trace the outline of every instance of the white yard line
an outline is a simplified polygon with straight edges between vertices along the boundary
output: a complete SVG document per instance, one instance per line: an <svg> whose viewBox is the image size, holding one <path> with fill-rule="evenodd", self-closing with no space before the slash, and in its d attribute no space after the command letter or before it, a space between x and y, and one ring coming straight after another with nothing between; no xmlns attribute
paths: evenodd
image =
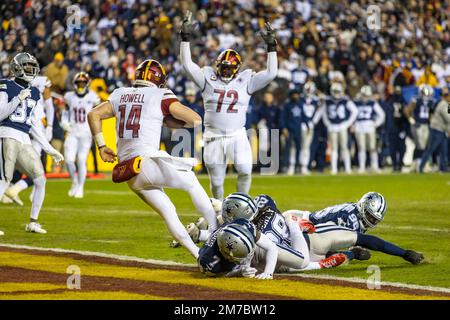
<svg viewBox="0 0 450 320"><path fill-rule="evenodd" d="M116 259L122 261L130 261L165 266L173 266L196 267L196 264L187 264L163 260L147 259L130 256L117 255L98 252L71 250L56 248L51 248L35 247L31 246L0 243L0 247L10 248L52 252L61 253L67 253L78 254L84 256L90 256L108 258ZM296 274L279 274L283 275L293 276L301 278L327 280L340 281L344 282L366 284L368 280L359 278L354 278L340 277L328 275L315 275L298 273ZM394 282L380 282L381 287L388 286L399 288L430 291L442 293L450 293L450 288L417 285Z"/></svg>
<svg viewBox="0 0 450 320"><path fill-rule="evenodd" d="M407 225L401 226L397 226L385 224L381 224L377 226L377 228L382 229L402 230L413 230L423 232L421 231L432 232L439 232L450 233L450 229L446 228L432 228L420 226L411 226Z"/></svg>

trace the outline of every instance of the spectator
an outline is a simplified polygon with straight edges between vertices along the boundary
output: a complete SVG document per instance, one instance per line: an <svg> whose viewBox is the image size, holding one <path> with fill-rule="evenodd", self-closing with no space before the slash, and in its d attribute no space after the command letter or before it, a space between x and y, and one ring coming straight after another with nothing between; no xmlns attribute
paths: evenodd
<svg viewBox="0 0 450 320"><path fill-rule="evenodd" d="M64 56L61 52L57 52L54 56L53 62L52 62L45 68L44 75L48 77L52 84L52 91L59 93L64 93L66 87L65 83L69 73L68 67L64 64Z"/></svg>

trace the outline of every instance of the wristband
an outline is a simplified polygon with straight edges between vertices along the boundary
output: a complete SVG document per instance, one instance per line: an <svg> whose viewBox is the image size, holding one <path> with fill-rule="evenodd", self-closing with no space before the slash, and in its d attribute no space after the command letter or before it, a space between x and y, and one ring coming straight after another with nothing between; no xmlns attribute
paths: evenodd
<svg viewBox="0 0 450 320"><path fill-rule="evenodd" d="M96 134L95 133L94 139L99 149L102 147L106 146L105 141L103 135L103 133L101 132Z"/></svg>

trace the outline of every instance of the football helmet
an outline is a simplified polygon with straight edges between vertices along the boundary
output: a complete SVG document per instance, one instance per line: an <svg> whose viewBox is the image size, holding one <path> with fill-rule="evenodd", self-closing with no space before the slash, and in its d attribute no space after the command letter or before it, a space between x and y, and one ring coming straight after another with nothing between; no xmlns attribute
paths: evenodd
<svg viewBox="0 0 450 320"><path fill-rule="evenodd" d="M343 97L344 93L344 89L342 84L338 82L333 82L335 83L332 83L330 90L332 97L336 98L334 99L339 99Z"/></svg>
<svg viewBox="0 0 450 320"><path fill-rule="evenodd" d="M220 252L224 258L231 262L239 264L250 255L254 253L256 242L255 235L253 235L251 231L243 225L235 223L227 224L223 229L218 232L217 239L217 244Z"/></svg>
<svg viewBox="0 0 450 320"><path fill-rule="evenodd" d="M433 96L434 92L432 87L428 85L421 85L419 88L419 92L421 97L427 99L431 98Z"/></svg>
<svg viewBox="0 0 450 320"><path fill-rule="evenodd" d="M28 53L21 52L15 55L10 64L10 68L15 78L24 80L28 83L32 81L39 74L40 70L39 64L34 56Z"/></svg>
<svg viewBox="0 0 450 320"><path fill-rule="evenodd" d="M316 87L315 83L311 81L307 81L304 86L304 92L305 96L309 97L313 96L316 92Z"/></svg>
<svg viewBox="0 0 450 320"><path fill-rule="evenodd" d="M373 93L371 87L369 85L365 85L361 87L360 92L361 98L366 101L370 99L371 99Z"/></svg>
<svg viewBox="0 0 450 320"><path fill-rule="evenodd" d="M241 55L240 57L239 53L232 49L228 49L221 52L216 60L216 72L223 82L227 82L231 81L238 72L241 66L242 62Z"/></svg>
<svg viewBox="0 0 450 320"><path fill-rule="evenodd" d="M82 96L86 94L88 90L90 82L91 82L90 76L85 72L78 72L74 77L72 82L76 93L77 95Z"/></svg>
<svg viewBox="0 0 450 320"><path fill-rule="evenodd" d="M146 86L150 86L155 85L160 88L165 86L167 77L166 72L164 68L158 61L151 59L147 59L140 63L136 69L135 76L134 85Z"/></svg>
<svg viewBox="0 0 450 320"><path fill-rule="evenodd" d="M376 226L379 222L383 220L387 209L387 204L385 199L380 193L374 192L369 192L364 194L361 199L357 202L357 206L359 213L359 218L361 219L362 223L365 228L372 228Z"/></svg>
<svg viewBox="0 0 450 320"><path fill-rule="evenodd" d="M231 194L223 201L222 206L222 217L225 222L231 222L236 219L240 218L244 218L250 220L255 216L258 211L257 207L251 197L246 194L237 192Z"/></svg>

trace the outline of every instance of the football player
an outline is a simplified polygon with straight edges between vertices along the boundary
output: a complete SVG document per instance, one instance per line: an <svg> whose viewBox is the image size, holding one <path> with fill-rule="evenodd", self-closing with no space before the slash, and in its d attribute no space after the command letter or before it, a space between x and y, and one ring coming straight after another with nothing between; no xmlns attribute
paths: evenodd
<svg viewBox="0 0 450 320"><path fill-rule="evenodd" d="M344 95L344 88L342 84L338 82L334 82L330 87L331 97L325 100L325 109L323 113L323 120L328 130L329 141L331 146L331 174L337 174L338 170L338 148L340 148L341 156L343 159L346 173L351 173L351 163L350 152L348 146L348 130L355 120L358 114L358 110L355 104L349 98Z"/></svg>
<svg viewBox="0 0 450 320"><path fill-rule="evenodd" d="M234 49L228 49L220 53L216 61L215 68L209 67L201 68L192 61L189 41L193 31L193 25L191 19L192 13L188 11L182 25L181 32L180 57L184 70L188 75L201 90L205 109L204 124L205 128L204 135L205 146L204 151L205 165L208 171L213 198L223 199L223 185L228 161L233 162L238 175L237 188L239 192L248 193L251 184L252 154L245 128L246 114L251 96L257 91L265 87L276 77L278 68L277 59L275 32L269 23L266 23L266 31L261 33L263 38L267 45L268 54L267 59L267 69L256 74L251 70L245 70L239 73L242 62L241 56Z"/></svg>
<svg viewBox="0 0 450 320"><path fill-rule="evenodd" d="M217 220L214 210L208 197L192 170L196 159L173 157L160 149L160 139L163 122L174 128L191 128L202 123L200 116L189 108L180 103L171 90L165 87L167 75L162 65L157 60L147 59L137 66L135 73L135 79L132 87L123 87L114 90L107 101L100 104L88 113L88 122L103 161L108 162L114 162L118 156L119 162L113 170L113 182L127 182L128 186L132 190L161 216L173 237L189 250L192 255L197 259L199 249L191 239L179 219L175 207L162 188L172 188L181 189L188 192L196 208L205 218L208 222L211 232L217 228ZM102 120L116 117L117 155L106 145L102 132Z"/></svg>
<svg viewBox="0 0 450 320"><path fill-rule="evenodd" d="M313 137L314 129L315 125L320 121L323 112L323 108L319 108L318 98L316 95L316 84L312 81L306 81L303 91L304 92L303 96L300 100L300 108L302 113L301 134L301 150L300 155L301 169L301 173L305 175L309 175L310 173L308 167L310 160L310 149Z"/></svg>
<svg viewBox="0 0 450 320"><path fill-rule="evenodd" d="M37 123L41 120L34 115L34 109L41 98L39 89L30 85L39 72L39 65L35 57L27 53L19 53L11 60L11 69L14 75L14 80L8 79L1 79L0 84L0 133L0 199L11 181L16 166L33 179L35 190L32 200L30 223L26 225L26 232L47 233L37 221L45 196L45 178L44 169L39 155L31 145L30 134L53 159L58 163L65 158L49 144L45 135Z"/></svg>
<svg viewBox="0 0 450 320"><path fill-rule="evenodd" d="M428 85L421 85L419 88L419 99L413 99L408 106L404 108L404 113L411 125L411 131L415 144L415 148L413 157L416 171L419 171L420 165L420 160L428 142L429 134L429 129L430 113L432 112L435 105L435 101L433 97L434 93L433 88Z"/></svg>
<svg viewBox="0 0 450 320"><path fill-rule="evenodd" d="M62 115L61 126L67 133L64 146L65 161L72 181L72 185L68 193L69 197L79 198L83 198L84 194L84 187L87 171L87 166L86 162L92 143L92 137L87 120L87 115L92 109L96 105L101 101L96 93L88 88L91 80L88 74L84 72L79 72L74 76L73 81L74 91L65 92L64 99L67 106L67 111L64 111ZM77 164L75 166L75 159Z"/></svg>
<svg viewBox="0 0 450 320"><path fill-rule="evenodd" d="M359 173L366 173L366 153L368 148L370 155L371 166L374 173L379 173L378 158L378 153L376 147L376 129L384 123L385 119L385 113L377 101L372 98L372 90L370 86L366 85L360 89L360 100L355 102L358 109L358 115L354 124L356 140L358 148Z"/></svg>
<svg viewBox="0 0 450 320"><path fill-rule="evenodd" d="M37 87L41 95L40 103L37 104L34 110L35 117L37 118L36 125L41 131L45 131L45 135L48 141L51 141L53 134L53 128L54 114L55 112L50 88L52 84L50 80L45 76L38 76L31 82L31 86ZM9 198L18 205L23 206L23 201L19 198L19 193L29 187L33 186L33 180L28 177L24 179L21 178L22 175L19 171L14 174L19 178L13 178L12 182L16 182L6 190L4 196ZM32 145L40 156L42 152L40 144L36 141L32 140ZM31 197L32 198L34 192L32 190ZM45 163L43 163L43 164L45 168Z"/></svg>

